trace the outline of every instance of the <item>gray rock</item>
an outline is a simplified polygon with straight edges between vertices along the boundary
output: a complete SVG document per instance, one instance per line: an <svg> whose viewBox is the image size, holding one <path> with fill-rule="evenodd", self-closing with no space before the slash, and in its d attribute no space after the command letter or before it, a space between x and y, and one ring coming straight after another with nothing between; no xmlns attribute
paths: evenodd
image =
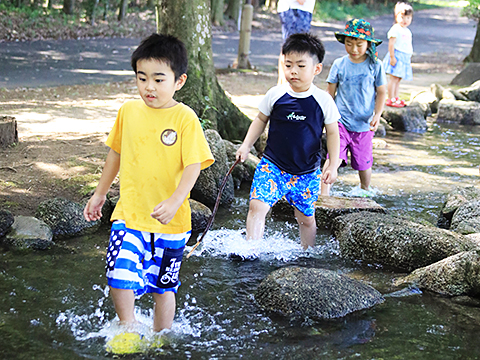
<svg viewBox="0 0 480 360"><path fill-rule="evenodd" d="M365 198L345 197L323 196L319 196L316 205L315 213L316 223L318 228L331 229L333 219L346 214L362 212L376 212L385 213L387 210L373 200ZM272 215L279 219L294 221L294 208L284 199L280 199L272 208Z"/></svg>
<svg viewBox="0 0 480 360"><path fill-rule="evenodd" d="M250 182L253 180L253 176L260 159L254 154L256 151L253 147L245 162L237 164L232 173L235 188L239 188L242 182ZM223 140L225 144L227 153L229 167L236 161L236 152L240 146L240 144L234 144L227 140Z"/></svg>
<svg viewBox="0 0 480 360"><path fill-rule="evenodd" d="M431 84L430 89L431 92L439 102L443 97L443 93L445 89L442 85L438 84Z"/></svg>
<svg viewBox="0 0 480 360"><path fill-rule="evenodd" d="M193 200L194 199L189 199L191 210L191 215L192 231L197 232L205 230L209 219L213 212L206 206L197 201Z"/></svg>
<svg viewBox="0 0 480 360"><path fill-rule="evenodd" d="M53 235L56 238L63 238L83 235L97 231L101 224L100 220L92 222L88 222L84 219L83 212L83 207L81 204L62 198L54 198L40 203L36 212L36 217L43 221L52 229Z"/></svg>
<svg viewBox="0 0 480 360"><path fill-rule="evenodd" d="M457 232L465 235L467 234L480 233L480 201L476 200L478 201L473 201L462 204L453 215L450 229Z"/></svg>
<svg viewBox="0 0 480 360"><path fill-rule="evenodd" d="M396 130L401 131L419 133L424 133L427 129L427 124L424 110L417 104L412 104L403 108L385 107L382 117Z"/></svg>
<svg viewBox="0 0 480 360"><path fill-rule="evenodd" d="M339 318L353 312L373 307L377 304L381 303L385 300L380 293L372 287L361 282L329 270L297 267L287 267L274 271L263 280L258 287L255 294L255 299L264 310L295 318L308 317L314 319L328 319Z"/></svg>
<svg viewBox="0 0 480 360"><path fill-rule="evenodd" d="M367 262L401 270L411 271L417 268L429 265L459 252L477 249L477 245L468 238L456 233L386 214L366 212L345 215L335 218L333 222L333 233L339 243L340 252L343 257L354 260L362 260Z"/></svg>
<svg viewBox="0 0 480 360"><path fill-rule="evenodd" d="M472 101L468 101L452 100L444 99L440 101L439 106L437 117L437 122L449 123L455 123L463 125L480 125L480 103Z"/></svg>
<svg viewBox="0 0 480 360"><path fill-rule="evenodd" d="M428 266L421 268L402 278L396 280L395 285L399 286L403 284L413 284L418 287L444 295L453 296L458 296L465 295L478 297L480 294L480 250L475 250L458 253Z"/></svg>
<svg viewBox="0 0 480 360"><path fill-rule="evenodd" d="M451 191L447 196L446 200L443 205L441 209L439 214L437 226L441 228L448 229L450 228L452 218L455 212L462 205L468 202L480 200L480 190L473 186L469 186L467 187L458 187Z"/></svg>
<svg viewBox="0 0 480 360"><path fill-rule="evenodd" d="M480 102L480 80L478 80L469 86L465 88L459 89L458 91L465 96L471 101Z"/></svg>
<svg viewBox="0 0 480 360"><path fill-rule="evenodd" d="M10 230L14 221L14 217L10 211L6 210L0 209L0 238L1 238L7 234Z"/></svg>
<svg viewBox="0 0 480 360"><path fill-rule="evenodd" d="M56 244L52 241L53 237L52 231L46 223L33 217L25 216L16 216L10 232L6 236L3 241L4 245L13 250L19 251L34 250L45 250L50 248Z"/></svg>
<svg viewBox="0 0 480 360"><path fill-rule="evenodd" d="M222 183L229 169L227 153L224 141L220 136L216 130L206 130L205 135L215 160L214 164L201 171L200 175L194 187L191 192L191 198L200 202L210 207L214 207ZM232 174L227 178L227 182L222 194L220 202L220 206L228 206L233 202L234 194L234 184Z"/></svg>

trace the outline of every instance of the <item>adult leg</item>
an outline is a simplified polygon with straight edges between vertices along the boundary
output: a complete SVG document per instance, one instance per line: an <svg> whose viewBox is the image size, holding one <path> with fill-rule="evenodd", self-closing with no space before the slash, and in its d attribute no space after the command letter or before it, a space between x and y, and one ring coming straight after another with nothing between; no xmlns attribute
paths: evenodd
<svg viewBox="0 0 480 360"><path fill-rule="evenodd" d="M316 225L315 216L307 216L295 208L295 217L299 226L300 233L301 243L304 249L306 249L309 247L314 247L315 243L316 231Z"/></svg>
<svg viewBox="0 0 480 360"><path fill-rule="evenodd" d="M172 291L166 291L164 294L152 293L155 301L154 310L154 317L153 330L158 332L164 329L170 329L172 325L175 314L176 306L176 302L175 293Z"/></svg>
<svg viewBox="0 0 480 360"><path fill-rule="evenodd" d="M115 309L116 312L121 322L126 324L130 323L134 323L136 320L134 314L134 308L135 298L133 290L120 289L116 288L110 287L110 290Z"/></svg>
<svg viewBox="0 0 480 360"><path fill-rule="evenodd" d="M359 170L360 186L362 189L367 190L369 189L370 184L371 180L371 176L372 172L371 168L370 168L366 170Z"/></svg>
<svg viewBox="0 0 480 360"><path fill-rule="evenodd" d="M278 61L278 78L277 85L281 85L287 83L284 71L284 55L281 53L280 53Z"/></svg>
<svg viewBox="0 0 480 360"><path fill-rule="evenodd" d="M261 201L256 199L250 200L249 209L246 222L246 232L247 230L246 239L248 240L252 240L262 239L264 231L265 225L265 219L266 215L270 209L269 205Z"/></svg>

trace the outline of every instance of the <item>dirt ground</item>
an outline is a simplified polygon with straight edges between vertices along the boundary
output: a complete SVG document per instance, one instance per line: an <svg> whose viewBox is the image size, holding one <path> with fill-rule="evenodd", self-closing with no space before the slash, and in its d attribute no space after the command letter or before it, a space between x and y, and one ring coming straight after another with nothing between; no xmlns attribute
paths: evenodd
<svg viewBox="0 0 480 360"><path fill-rule="evenodd" d="M81 202L95 187L100 177L105 158L108 150L104 143L116 117L117 110L124 101L137 97L136 84L132 81L99 85L65 86L51 88L6 90L0 88L0 115L14 116L18 122L19 144L0 151L0 208L8 209L15 215L34 215L39 203L49 198L62 197ZM276 84L277 74L273 72L228 73L218 74L218 79L225 91L230 94L234 103L251 118L257 113L257 106L263 95L270 87ZM414 81L402 83L401 89L403 97L407 99L410 92L429 88L430 84L437 83L446 86L461 69L461 64L451 64L447 66L439 60L429 58L428 63L418 62L414 64ZM328 68L315 79L318 86L324 89ZM117 192L115 183L112 192Z"/></svg>

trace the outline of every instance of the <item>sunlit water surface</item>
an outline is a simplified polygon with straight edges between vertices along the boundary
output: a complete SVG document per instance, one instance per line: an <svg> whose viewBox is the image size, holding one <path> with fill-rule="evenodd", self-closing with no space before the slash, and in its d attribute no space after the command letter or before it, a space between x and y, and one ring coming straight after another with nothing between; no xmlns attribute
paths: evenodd
<svg viewBox="0 0 480 360"><path fill-rule="evenodd" d="M162 358L175 359L237 359L469 359L480 358L480 308L461 301L415 291L409 296L397 296L391 281L402 275L391 269L341 258L337 243L330 233L319 230L315 248L305 252L299 245L297 224L268 217L266 241L245 242L244 224L248 206L246 189L238 190L234 205L218 212L213 228L190 258L184 260L181 271L182 285L177 296L177 310L173 328L165 334L170 345L146 353L127 357L134 359ZM104 229L96 235L67 240L60 249L30 254L3 252L0 270L0 359L101 359L112 357L104 351L105 342L123 329L117 322L105 282L104 259L109 229ZM387 138L388 148L375 150L373 185L376 201L396 213L405 213L435 223L446 194L456 186L479 185L478 166L480 162L480 128L430 125L426 134L393 134ZM291 320L263 312L255 302L255 288L272 270L291 265L331 269L364 281L388 296L384 304L332 321ZM136 302L136 316L141 323L136 330L150 336L152 300L148 295ZM356 171L342 169L332 194L342 196L349 195L358 182ZM188 252L196 239L196 233L189 243Z"/></svg>

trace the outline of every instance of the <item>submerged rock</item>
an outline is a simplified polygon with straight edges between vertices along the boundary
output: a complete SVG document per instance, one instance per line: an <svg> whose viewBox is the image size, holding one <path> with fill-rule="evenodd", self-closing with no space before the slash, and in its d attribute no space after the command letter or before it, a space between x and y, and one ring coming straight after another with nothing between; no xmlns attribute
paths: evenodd
<svg viewBox="0 0 480 360"><path fill-rule="evenodd" d="M307 317L315 319L328 319L339 318L355 311L370 308L384 301L383 296L374 288L359 281L329 270L297 267L287 267L274 271L263 280L257 289L255 296L256 301L266 310L290 317Z"/></svg>
<svg viewBox="0 0 480 360"><path fill-rule="evenodd" d="M24 251L27 250L45 250L50 248L54 245L52 231L46 223L36 218L27 216L16 216L10 232L6 236L3 241L4 245L11 249Z"/></svg>
<svg viewBox="0 0 480 360"><path fill-rule="evenodd" d="M45 222L52 230L54 237L70 237L83 235L97 231L100 227L101 221L87 222L83 215L83 206L75 202L61 198L54 198L40 203L35 216Z"/></svg>
<svg viewBox="0 0 480 360"><path fill-rule="evenodd" d="M417 269L410 274L396 281L394 285L413 284L420 288L435 292L443 295L454 296L466 295L477 297L480 295L480 250L462 252L425 267Z"/></svg>
<svg viewBox="0 0 480 360"><path fill-rule="evenodd" d="M406 219L378 213L357 213L338 217L334 220L333 229L334 234L339 243L340 251L342 256L353 260L360 260L393 268L410 271L433 263L460 252L478 249L478 245L471 240L459 234L442 229L417 223Z"/></svg>

